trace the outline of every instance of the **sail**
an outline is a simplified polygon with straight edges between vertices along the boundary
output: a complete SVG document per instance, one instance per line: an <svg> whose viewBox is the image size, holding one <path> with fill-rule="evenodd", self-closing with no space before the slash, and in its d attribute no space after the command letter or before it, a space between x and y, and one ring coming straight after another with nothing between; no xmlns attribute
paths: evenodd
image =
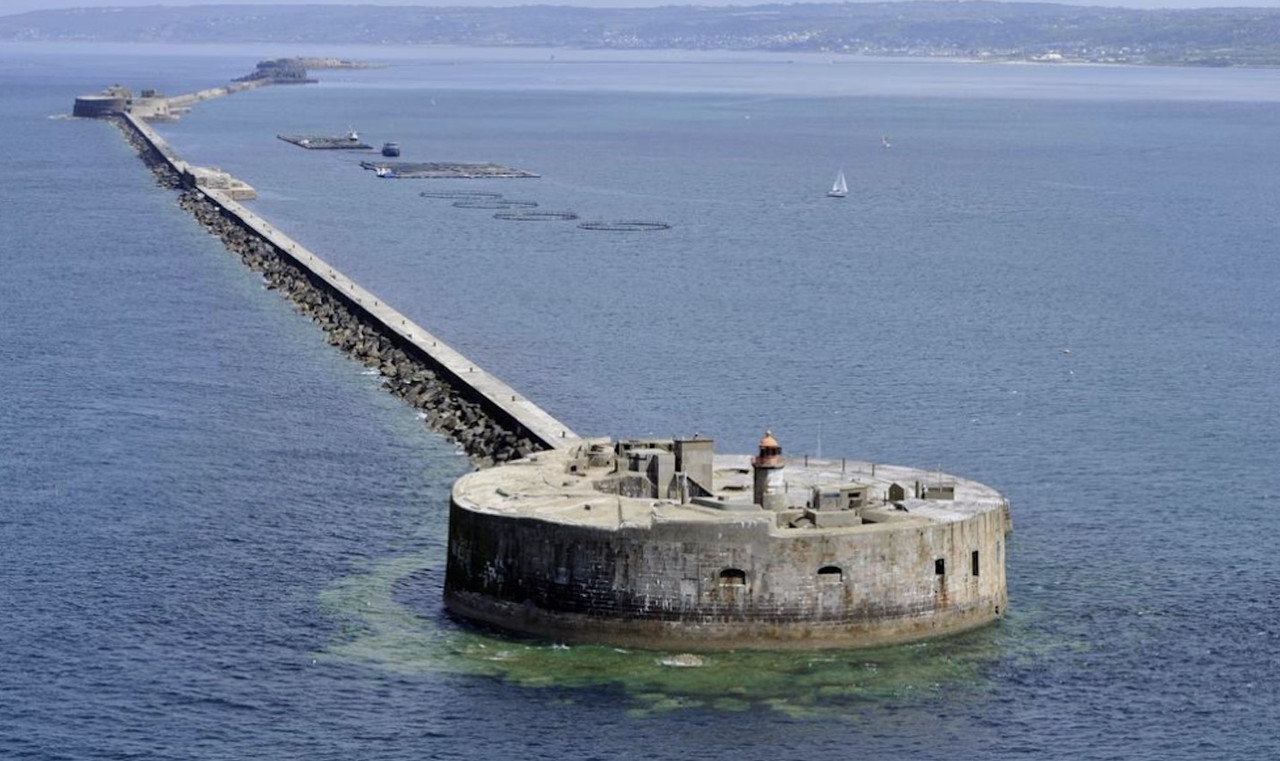
<svg viewBox="0 0 1280 761"><path fill-rule="evenodd" d="M843 170L839 170L831 189L827 194L831 197L845 197L848 192L848 188Z"/></svg>

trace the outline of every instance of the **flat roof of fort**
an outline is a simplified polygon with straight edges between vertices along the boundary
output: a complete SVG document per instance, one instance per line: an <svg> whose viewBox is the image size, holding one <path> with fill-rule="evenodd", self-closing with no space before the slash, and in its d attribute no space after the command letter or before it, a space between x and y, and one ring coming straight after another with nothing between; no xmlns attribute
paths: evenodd
<svg viewBox="0 0 1280 761"><path fill-rule="evenodd" d="M935 471L844 459L820 459L806 456L781 459L780 504L768 510L753 498L753 457L746 454L715 454L711 464L713 475L708 493L695 497L640 495L631 497L617 492L611 477L627 473L627 465L617 454L618 445L607 439L589 439L570 450L538 453L507 465L470 474L455 485L453 498L474 512L532 518L553 523L610 530L648 527L661 522L734 523L761 522L772 532L787 533L802 531L841 532L895 530L917 525L954 522L1006 507L1005 498L996 490L978 482ZM822 492L855 496L858 504L850 511L848 503L822 504ZM620 441L624 454L646 452L645 442ZM856 511L860 521L823 520ZM615 456L597 456L608 448Z"/></svg>

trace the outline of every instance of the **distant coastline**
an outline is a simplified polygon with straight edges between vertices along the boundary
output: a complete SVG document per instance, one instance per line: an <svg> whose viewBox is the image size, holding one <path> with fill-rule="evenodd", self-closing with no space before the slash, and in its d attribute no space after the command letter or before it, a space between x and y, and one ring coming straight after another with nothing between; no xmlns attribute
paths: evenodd
<svg viewBox="0 0 1280 761"><path fill-rule="evenodd" d="M0 42L54 42L401 46L540 47L591 50L698 50L818 53L842 56L922 57L1046 63L1089 63L1227 67L1280 66L1280 8L1138 9L981 1L963 2L907 2L844 3L710 7L595 8L537 5L506 7L438 7L335 5L286 6L256 5L170 7L161 6L37 11L0 17ZM309 58L307 68L366 68L354 61Z"/></svg>

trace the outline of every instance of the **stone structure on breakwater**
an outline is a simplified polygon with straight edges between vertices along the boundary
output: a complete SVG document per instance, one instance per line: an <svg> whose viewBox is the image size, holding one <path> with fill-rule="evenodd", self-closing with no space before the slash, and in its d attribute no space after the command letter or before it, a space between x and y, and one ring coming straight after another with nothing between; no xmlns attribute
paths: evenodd
<svg viewBox="0 0 1280 761"><path fill-rule="evenodd" d="M167 97L155 90L143 89L136 97L131 89L118 84L109 87L97 94L76 96L72 116L91 118L112 118L128 114L150 121L175 121L193 105L197 102L277 83L268 77L244 80L237 80L227 85L171 97Z"/></svg>
<svg viewBox="0 0 1280 761"><path fill-rule="evenodd" d="M716 455L711 440L585 440L573 448L534 454L529 459L463 476L452 491L445 603L457 615L505 629L564 641L604 643L624 647L690 650L851 648L895 644L966 630L1000 619L1007 604L1003 543L1011 527L1007 501L995 490L973 481L901 467L842 461L784 458L776 440L766 433L756 457Z"/></svg>
<svg viewBox="0 0 1280 761"><path fill-rule="evenodd" d="M282 58L278 59L266 59L259 62L254 71L233 81L237 82L268 82L272 84L306 84L318 82L307 75L308 59L300 58Z"/></svg>
<svg viewBox="0 0 1280 761"><path fill-rule="evenodd" d="M93 118L100 118L132 113L144 118L160 121L177 119L177 114L171 107L170 100L154 90L144 89L136 96L130 88L117 84L109 87L97 94L77 96L73 108L73 116Z"/></svg>

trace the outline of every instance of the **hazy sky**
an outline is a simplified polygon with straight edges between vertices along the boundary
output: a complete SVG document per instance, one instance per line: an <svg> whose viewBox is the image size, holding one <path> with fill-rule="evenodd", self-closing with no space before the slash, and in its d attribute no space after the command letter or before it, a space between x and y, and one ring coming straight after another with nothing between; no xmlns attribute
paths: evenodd
<svg viewBox="0 0 1280 761"><path fill-rule="evenodd" d="M714 6L767 4L768 0L265 0L258 2L251 0L0 0L0 15L20 13L25 11L64 8L146 6L280 4L321 4L447 7L466 6L555 5L602 7L647 7L667 5L691 5ZM1143 8L1256 7L1279 8L1280 0L1059 0L1065 4ZM808 0L818 2L828 0Z"/></svg>

